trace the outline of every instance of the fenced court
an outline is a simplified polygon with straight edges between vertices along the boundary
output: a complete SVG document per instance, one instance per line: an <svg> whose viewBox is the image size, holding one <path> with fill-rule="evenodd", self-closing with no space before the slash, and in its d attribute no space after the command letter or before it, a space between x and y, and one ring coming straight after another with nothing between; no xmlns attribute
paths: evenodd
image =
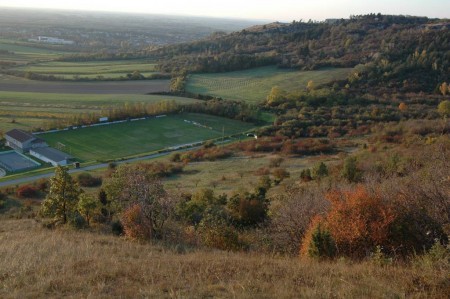
<svg viewBox="0 0 450 299"><path fill-rule="evenodd" d="M14 172L32 169L40 166L40 164L24 155L13 151L8 151L6 152L0 152L0 167L4 169L9 172Z"/></svg>

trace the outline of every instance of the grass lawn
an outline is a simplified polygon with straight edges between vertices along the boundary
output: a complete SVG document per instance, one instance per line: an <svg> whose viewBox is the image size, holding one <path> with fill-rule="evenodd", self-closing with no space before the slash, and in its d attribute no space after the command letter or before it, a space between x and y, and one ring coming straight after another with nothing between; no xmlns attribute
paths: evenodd
<svg viewBox="0 0 450 299"><path fill-rule="evenodd" d="M40 137L44 139L52 146L56 146L57 142L63 143L66 147L65 151L84 161L99 160L104 160L129 156L141 153L149 152L172 146L207 140L221 137L223 127L225 130L225 135L233 134L246 131L255 127L250 124L214 116L199 114L183 114L159 118L154 118L147 120L74 130L40 135ZM186 123L184 120L194 121L213 129L209 129L196 126L191 123Z"/></svg>
<svg viewBox="0 0 450 299"><path fill-rule="evenodd" d="M227 99L249 101L247 102L258 103L264 101L269 93L272 87L277 86L284 90L291 91L300 90L305 88L309 80L313 80L316 86L322 84L335 80L346 78L351 69L347 68L331 68L313 71L298 71L281 69L272 66L240 71L224 73L204 74L198 74L189 76L187 87L187 91L193 93L205 94L220 97Z"/></svg>

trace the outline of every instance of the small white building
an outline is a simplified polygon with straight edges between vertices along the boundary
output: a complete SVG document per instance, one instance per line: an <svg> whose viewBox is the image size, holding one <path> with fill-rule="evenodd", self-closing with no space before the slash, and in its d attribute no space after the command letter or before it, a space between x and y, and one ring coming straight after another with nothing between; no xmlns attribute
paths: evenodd
<svg viewBox="0 0 450 299"><path fill-rule="evenodd" d="M54 166L65 166L69 164L69 160L73 158L73 157L63 152L53 148L49 147L44 147L46 148L39 148L31 149L29 154L43 161L50 163Z"/></svg>
<svg viewBox="0 0 450 299"><path fill-rule="evenodd" d="M24 153L28 152L31 149L39 148L48 146L45 141L37 137L31 133L18 129L14 129L5 133L6 145L19 152Z"/></svg>

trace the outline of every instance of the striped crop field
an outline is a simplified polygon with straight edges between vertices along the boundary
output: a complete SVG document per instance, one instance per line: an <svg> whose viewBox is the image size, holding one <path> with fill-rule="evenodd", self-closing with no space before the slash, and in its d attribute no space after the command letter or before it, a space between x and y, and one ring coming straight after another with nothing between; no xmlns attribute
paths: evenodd
<svg viewBox="0 0 450 299"><path fill-rule="evenodd" d="M272 66L240 71L224 73L204 74L197 74L189 76L187 87L187 91L193 93L209 95L234 100L247 101L253 103L259 103L265 100L272 87L277 86L287 91L293 91L305 89L308 81L312 80L316 86L336 80L345 79L350 71L350 68L330 68L312 71L300 71L281 69Z"/></svg>

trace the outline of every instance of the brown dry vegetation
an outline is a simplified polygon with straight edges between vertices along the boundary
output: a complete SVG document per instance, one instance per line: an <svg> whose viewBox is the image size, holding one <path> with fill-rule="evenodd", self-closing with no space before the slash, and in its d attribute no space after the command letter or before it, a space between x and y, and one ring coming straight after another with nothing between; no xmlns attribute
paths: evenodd
<svg viewBox="0 0 450 299"><path fill-rule="evenodd" d="M327 298L331 297L344 298L444 298L450 289L448 281L448 268L416 263L412 266L392 265L380 266L370 262L353 263L343 260L332 262L301 261L296 258L272 256L254 253L230 253L218 251L191 250L130 242L117 237L86 232L67 230L50 231L43 228L33 220L4 220L0 232L0 298L38 298L85 297L106 298L117 297L130 298L143 297L176 298L180 297L201 298L207 297L240 298Z"/></svg>

